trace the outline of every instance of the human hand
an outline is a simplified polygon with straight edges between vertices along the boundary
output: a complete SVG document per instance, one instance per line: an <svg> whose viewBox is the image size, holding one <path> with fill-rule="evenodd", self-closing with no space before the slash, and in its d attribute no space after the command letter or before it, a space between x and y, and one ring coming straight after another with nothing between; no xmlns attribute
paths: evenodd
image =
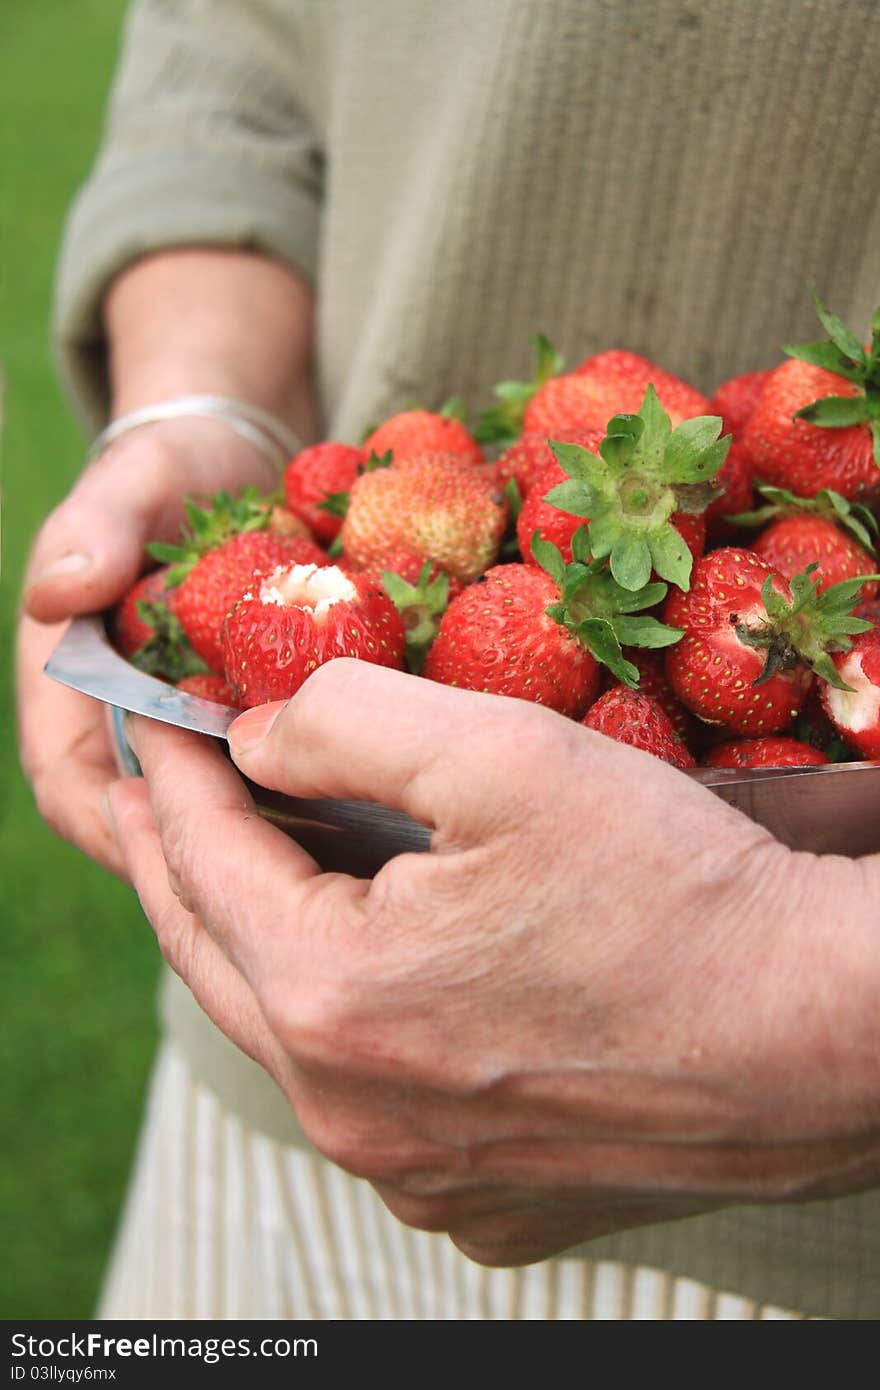
<svg viewBox="0 0 880 1390"><path fill-rule="evenodd" d="M21 759L43 817L58 834L116 873L125 873L118 849L101 812L102 796L116 772L103 705L63 687L43 675L43 667L71 616L108 608L120 599L144 567L146 542L177 537L185 494L211 494L224 487L237 490L251 482L266 491L277 484L277 475L262 456L221 422L183 417L141 429L119 439L85 471L66 499L51 513L38 534L27 569L23 612L18 633L18 699Z"/></svg>
<svg viewBox="0 0 880 1390"><path fill-rule="evenodd" d="M678 771L532 705L437 686L380 668L339 660L319 669L289 703L250 710L229 729L233 758L250 779L290 795L373 799L406 811L433 828L433 853L400 855L368 882L321 872L301 848L260 818L236 772L209 741L140 719L132 725L147 783L117 781L109 796L122 854L166 956L216 1023L275 1077L316 1146L345 1169L370 1179L396 1216L413 1226L447 1231L466 1255L486 1264L530 1262L606 1232L732 1203L795 1200L869 1186L878 1177L876 886L874 865L795 855Z"/></svg>

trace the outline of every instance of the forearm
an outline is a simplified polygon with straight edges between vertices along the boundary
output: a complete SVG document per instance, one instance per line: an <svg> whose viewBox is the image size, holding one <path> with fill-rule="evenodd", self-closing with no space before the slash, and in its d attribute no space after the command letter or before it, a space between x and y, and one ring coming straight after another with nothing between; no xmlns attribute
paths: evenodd
<svg viewBox="0 0 880 1390"><path fill-rule="evenodd" d="M207 392L239 397L279 415L305 441L316 439L318 427L311 372L313 313L311 290L291 269L268 257L238 250L173 249L139 260L117 277L105 298L104 315L109 344L113 415L118 416L136 408L187 393Z"/></svg>

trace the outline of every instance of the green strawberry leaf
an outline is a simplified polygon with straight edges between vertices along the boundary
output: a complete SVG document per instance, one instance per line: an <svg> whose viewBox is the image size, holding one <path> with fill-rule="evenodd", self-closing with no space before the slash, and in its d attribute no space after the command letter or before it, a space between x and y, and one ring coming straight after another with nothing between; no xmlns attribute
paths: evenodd
<svg viewBox="0 0 880 1390"><path fill-rule="evenodd" d="M854 382L861 380L861 372L837 346L829 341L812 343L784 345L782 350L791 357L834 373Z"/></svg>
<svg viewBox="0 0 880 1390"><path fill-rule="evenodd" d="M664 648L677 643L684 634L684 629L677 628L664 624L649 616L638 615L636 616L616 616L610 619L610 623L621 646L632 647L636 646L655 649Z"/></svg>
<svg viewBox="0 0 880 1390"><path fill-rule="evenodd" d="M578 625L577 635L598 662L607 666L621 682L634 689L638 687L639 669L623 657L620 644L609 621L598 618L588 618Z"/></svg>
<svg viewBox="0 0 880 1390"><path fill-rule="evenodd" d="M535 530L530 541L531 553L537 564L552 577L561 591L565 584L566 568L564 560L560 551L554 544L541 538L539 530Z"/></svg>
<svg viewBox="0 0 880 1390"><path fill-rule="evenodd" d="M346 516L349 504L349 491L344 491L327 495L323 501L318 505L318 509L338 518L342 518Z"/></svg>
<svg viewBox="0 0 880 1390"><path fill-rule="evenodd" d="M828 428L845 428L865 422L869 418L870 412L867 396L851 397L828 396L819 399L797 411L794 418L801 418L811 423Z"/></svg>
<svg viewBox="0 0 880 1390"><path fill-rule="evenodd" d="M548 443L553 454L557 461L570 478L589 484L596 477L597 469L601 471L601 463L598 457L582 446L550 439Z"/></svg>
<svg viewBox="0 0 880 1390"><path fill-rule="evenodd" d="M722 451L716 448L722 442L719 438L723 424L721 417L713 416L702 416L682 421L671 434L664 451L663 459L669 480L677 482L698 482L713 477L723 462L729 447L729 438Z"/></svg>
<svg viewBox="0 0 880 1390"><path fill-rule="evenodd" d="M656 531L649 533L648 539L654 568L659 575L685 592L689 590L693 562L691 553L683 538L673 525L667 523Z"/></svg>
<svg viewBox="0 0 880 1390"><path fill-rule="evenodd" d="M554 486L543 499L560 510L574 516L589 519L596 509L597 501L593 490L581 481L571 480Z"/></svg>
<svg viewBox="0 0 880 1390"><path fill-rule="evenodd" d="M583 525L576 530L571 539L571 548L573 560L589 567L592 560L592 553L589 526Z"/></svg>
<svg viewBox="0 0 880 1390"><path fill-rule="evenodd" d="M863 366L866 362L866 354L860 341L839 318L825 309L821 302L815 285L812 285L812 294L817 314L829 337L842 353L853 362Z"/></svg>
<svg viewBox="0 0 880 1390"><path fill-rule="evenodd" d="M624 588L631 591L640 589L647 584L651 574L652 564L651 550L643 536L624 532L615 543L610 554L610 568L615 581Z"/></svg>
<svg viewBox="0 0 880 1390"><path fill-rule="evenodd" d="M511 522L515 525L520 513L522 506L522 496L517 481L515 477L511 477L507 482L504 489L504 494L508 502L509 512Z"/></svg>
<svg viewBox="0 0 880 1390"><path fill-rule="evenodd" d="M851 692L854 688L847 684L840 675L831 657L825 652L821 652L814 658L810 664L815 674L835 688L844 691Z"/></svg>
<svg viewBox="0 0 880 1390"><path fill-rule="evenodd" d="M440 407L439 414L444 418L458 420L461 424L466 424L467 420L467 407L463 398L459 396L452 396Z"/></svg>

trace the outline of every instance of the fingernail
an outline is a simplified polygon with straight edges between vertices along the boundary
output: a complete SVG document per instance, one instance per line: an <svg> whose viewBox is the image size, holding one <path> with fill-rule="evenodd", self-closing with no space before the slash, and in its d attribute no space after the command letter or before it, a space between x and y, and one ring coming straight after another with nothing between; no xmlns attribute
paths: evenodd
<svg viewBox="0 0 880 1390"><path fill-rule="evenodd" d="M232 750L238 753L247 752L263 740L268 734L272 726L284 707L285 702L273 702L273 703L256 707L241 714L230 726L227 732L228 741Z"/></svg>
<svg viewBox="0 0 880 1390"><path fill-rule="evenodd" d="M28 587L31 588L40 583L65 577L70 577L90 567L92 563L92 557L85 552L68 552L54 560L37 573L29 582Z"/></svg>

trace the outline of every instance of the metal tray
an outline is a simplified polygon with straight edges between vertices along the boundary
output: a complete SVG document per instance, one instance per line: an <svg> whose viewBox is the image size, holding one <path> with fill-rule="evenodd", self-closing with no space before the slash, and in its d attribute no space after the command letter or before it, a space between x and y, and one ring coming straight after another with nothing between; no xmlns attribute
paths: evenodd
<svg viewBox="0 0 880 1390"><path fill-rule="evenodd" d="M880 763L860 762L784 770L698 769L681 773L701 783L736 809L769 829L780 841L796 849L854 857L880 851ZM46 674L61 683L111 705L119 757L128 772L140 772L122 732L122 712L131 711L222 740L237 711L179 691L131 666L111 647L101 614L73 619L46 666ZM403 813L374 803L324 799L308 800L288 797L248 784L262 815L291 835L313 855L322 868L367 877L398 853L430 849L430 830Z"/></svg>

